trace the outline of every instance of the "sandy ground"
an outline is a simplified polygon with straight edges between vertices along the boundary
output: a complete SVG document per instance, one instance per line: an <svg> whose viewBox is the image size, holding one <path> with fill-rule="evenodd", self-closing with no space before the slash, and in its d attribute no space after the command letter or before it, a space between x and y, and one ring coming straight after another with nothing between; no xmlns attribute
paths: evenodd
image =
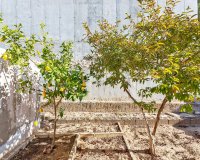
<svg viewBox="0 0 200 160"><path fill-rule="evenodd" d="M200 160L200 127L175 127L167 125L159 126L155 139L156 149L156 156L152 159L159 160ZM125 144L122 137L118 136L120 137L105 138L89 137L80 139L75 159L78 160L127 160L131 159ZM138 128L133 125L121 125L129 144L131 148L131 152L136 156L138 160L149 160L152 158L148 153L148 137L145 128ZM85 132L89 133L98 132L119 132L119 127L115 124L105 124L97 123L86 122L82 123L58 123L57 133L72 133ZM103 119L120 119L122 118L127 119L131 119L136 116L140 118L139 114L131 113L132 114L125 113L117 114L111 113L107 114L99 113L72 113L68 115L68 119L82 119L86 118L94 119L98 118ZM44 127L37 132L48 133L52 133L52 122L46 121ZM163 119L165 118L165 115L162 115ZM28 153L21 152L25 155ZM154 116L153 114L148 117ZM53 115L47 113L51 116ZM20 155L17 156L20 157Z"/></svg>
<svg viewBox="0 0 200 160"><path fill-rule="evenodd" d="M153 158L156 160L200 160L200 127L180 127L176 128L172 126L166 125L159 127L155 138L156 150L156 156ZM80 140L77 153L76 160L129 160L130 158L128 153L126 149L125 143L123 142L122 137L104 138L99 138L91 137L84 139ZM130 125L121 125L124 131L133 152L139 159L144 160L148 160L152 158L148 153L148 139L147 134L145 128L136 128ZM89 132L118 132L119 130L117 125L96 124L88 122L89 123L75 124L58 124L58 133ZM52 132L51 128L50 130L45 132ZM43 132L41 129L40 132Z"/></svg>
<svg viewBox="0 0 200 160"><path fill-rule="evenodd" d="M156 156L152 159L159 160L200 160L200 128L195 127L181 128L175 128L171 126L160 126L156 135L155 141L156 147ZM79 144L79 151L78 149L76 160L106 160L129 160L130 156L126 150L125 144L120 136L113 138L89 138L82 140ZM127 133L125 135L131 147L131 150L138 159L143 160L148 160L152 158L148 153L148 139L147 135L146 130L141 128L136 130L136 136L134 133L134 128L130 126L123 126L123 130Z"/></svg>
<svg viewBox="0 0 200 160"><path fill-rule="evenodd" d="M129 160L130 158L125 145L123 141L122 137L104 138L93 138L89 137L85 139L80 141L78 148L78 149L75 160L80 160L120 160Z"/></svg>
<svg viewBox="0 0 200 160"><path fill-rule="evenodd" d="M50 152L50 149L51 139L48 138L42 139L35 138L30 144L29 142L28 146L24 149L19 151L19 153L14 156L11 160L66 160L69 155L72 146L74 142L75 136L64 136L66 137L57 138L56 141L56 146L52 152Z"/></svg>
<svg viewBox="0 0 200 160"><path fill-rule="evenodd" d="M63 119L64 120L128 120L143 119L142 113L134 113L132 112L128 113L124 112L118 113L108 113L90 112L69 112L65 114L61 120ZM55 117L54 116L51 112L44 112L43 115L46 119L51 120ZM148 113L147 115L146 113L146 118L149 119L154 119L156 118L156 114L154 113ZM171 115L163 114L161 115L161 119L173 119L176 117L169 116Z"/></svg>
<svg viewBox="0 0 200 160"><path fill-rule="evenodd" d="M178 128L176 128L172 126L160 126L157 133L155 138L156 150L156 157L153 159L160 160L199 160L200 158L200 128L196 127ZM132 150L135 152L139 159L146 160L150 159L151 158L149 154L143 153L146 150L144 149L148 149L148 139L147 134L145 129L137 129L136 136L137 137L134 137L134 133L132 133L133 127L128 126L124 126L124 130L126 131L126 136L128 139Z"/></svg>

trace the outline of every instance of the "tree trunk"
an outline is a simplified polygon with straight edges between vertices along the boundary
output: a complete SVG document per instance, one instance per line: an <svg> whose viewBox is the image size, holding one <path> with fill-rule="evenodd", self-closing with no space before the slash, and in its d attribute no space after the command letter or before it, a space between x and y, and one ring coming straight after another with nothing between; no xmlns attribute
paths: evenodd
<svg viewBox="0 0 200 160"><path fill-rule="evenodd" d="M62 100L62 98L60 98L60 99L57 103L56 105L56 101L54 97L54 104L53 102L54 112L54 131L52 143L52 150L55 146L55 142L56 134L57 120L57 108L61 102Z"/></svg>
<svg viewBox="0 0 200 160"><path fill-rule="evenodd" d="M141 111L143 115L143 117L145 121L148 135L149 139L149 148L150 146L149 150L151 155L155 155L155 148L154 139L151 133L149 125L144 112L142 107L141 110Z"/></svg>
<svg viewBox="0 0 200 160"><path fill-rule="evenodd" d="M142 107L138 105L138 102L137 101L126 88L125 90L126 92L133 101L135 103L140 107L143 117L145 121L146 126L149 139L149 150L151 155L155 155L155 148L154 139L151 133L149 125L144 112Z"/></svg>
<svg viewBox="0 0 200 160"><path fill-rule="evenodd" d="M54 97L54 105L53 103L54 107L53 105L54 109L54 131L52 143L52 148L54 148L55 144L56 131L57 117L57 112L56 107L57 109L55 99Z"/></svg>
<svg viewBox="0 0 200 160"><path fill-rule="evenodd" d="M161 105L158 111L154 126L154 128L152 134L153 135L155 136L158 125L160 120L160 116L164 108L166 103L167 103L167 99L166 96L163 100Z"/></svg>

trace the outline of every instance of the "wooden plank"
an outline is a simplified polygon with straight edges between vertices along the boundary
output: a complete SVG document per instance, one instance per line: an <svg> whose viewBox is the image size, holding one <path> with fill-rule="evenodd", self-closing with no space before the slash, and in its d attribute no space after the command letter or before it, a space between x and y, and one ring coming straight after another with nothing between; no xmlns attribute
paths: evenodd
<svg viewBox="0 0 200 160"><path fill-rule="evenodd" d="M123 136L122 136L125 143L126 147L127 148L132 160L137 160L138 158L136 156L136 154L135 156L131 150L131 148L127 139L124 134ZM123 130L119 122L117 123L119 128L120 132L123 132Z"/></svg>
<svg viewBox="0 0 200 160"><path fill-rule="evenodd" d="M85 123L89 122L99 124L106 124L104 123L111 124L115 124L120 121L120 123L125 125L126 123L126 125L130 124L131 125L135 125L136 123L136 121L134 120L86 120L88 119L84 120L67 120L62 119L58 120L58 123L62 124L65 123L77 123L82 124L80 123Z"/></svg>
<svg viewBox="0 0 200 160"><path fill-rule="evenodd" d="M104 132L102 133L80 133L80 137L82 138L89 137L104 138L108 138L112 137L123 136L124 133L122 132L110 132L106 133Z"/></svg>
<svg viewBox="0 0 200 160"><path fill-rule="evenodd" d="M90 123L101 124L117 124L115 123L119 122L124 125L134 125L132 126L144 125L145 127L145 123L144 120L140 119L134 120L86 120L88 119L84 120L67 120L62 119L58 120L58 123L61 124L66 123L64 124L69 123L78 123L80 124L90 122ZM167 125L168 123L168 119L161 119L163 120L159 123L162 125ZM147 119L149 120L148 121L152 122L148 125L153 126L154 122L153 118L152 120Z"/></svg>
<svg viewBox="0 0 200 160"><path fill-rule="evenodd" d="M74 135L78 135L81 137L79 138L90 137L106 138L111 137L121 136L124 134L121 132L101 132L95 133L79 132L75 132L73 133L57 133L56 135L57 139L58 137L69 136ZM43 132L36 132L34 133L35 137L40 138L51 138L53 137L53 133Z"/></svg>
<svg viewBox="0 0 200 160"><path fill-rule="evenodd" d="M80 137L80 136L81 135L77 134L73 145L69 155L68 160L74 160L76 155L77 148Z"/></svg>
<svg viewBox="0 0 200 160"><path fill-rule="evenodd" d="M179 115L169 112L164 113L178 119L181 119L180 115Z"/></svg>

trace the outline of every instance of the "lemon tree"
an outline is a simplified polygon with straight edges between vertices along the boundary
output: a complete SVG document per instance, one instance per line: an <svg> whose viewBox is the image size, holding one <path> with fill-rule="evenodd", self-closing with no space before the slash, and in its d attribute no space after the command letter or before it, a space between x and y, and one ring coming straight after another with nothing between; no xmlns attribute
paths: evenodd
<svg viewBox="0 0 200 160"><path fill-rule="evenodd" d="M90 69L90 73L96 80L99 85L101 81L105 85L109 85L114 86L118 85L124 90L137 106L141 108L141 111L145 120L149 137L150 152L155 155L154 139L161 114L167 102L170 102L175 99L181 101L187 102L200 95L200 43L200 24L195 15L191 15L191 11L189 8L184 12L180 14L175 14L174 9L179 1L173 0L167 0L165 9L158 5L157 5L155 0L145 0L140 2L140 11L137 16L137 22L128 15L125 20L127 25L119 25L119 21L115 24L111 24L105 20L99 22L99 29L93 32L90 29L87 24L84 24L86 32L86 40L91 46L92 53L88 56L86 58L91 61ZM148 98L152 99L151 97L156 94L163 94L163 99L160 107L158 110L153 131L151 132L143 110L155 111L154 102L147 103L145 100L138 100L130 92L133 82L143 83L150 82L154 82L154 84L144 87L137 92L141 99ZM182 111L191 110L191 105L184 105Z"/></svg>
<svg viewBox="0 0 200 160"><path fill-rule="evenodd" d="M72 46L72 42L63 42L60 46L59 51L55 52L54 44L52 40L48 38L48 35L45 31L45 26L41 24L42 35L38 36L32 35L28 37L23 33L21 24L17 25L10 29L8 26L1 23L1 27L0 36L2 43L6 44L7 48L5 53L1 57L3 60L8 61L9 65L15 66L19 69L18 80L18 92L23 92L31 93L33 90L39 93L47 103L39 108L38 112L42 112L44 106L48 105L52 105L54 109L54 135L51 148L53 149L55 145L56 125L57 120L59 116L63 117L63 109L61 108L58 114L59 105L64 99L73 101L77 99L81 101L86 94L87 94L86 85L87 78L82 69L79 65L72 62L73 57ZM34 83L33 78L39 77L36 86ZM34 121L34 125L38 126L38 121Z"/></svg>

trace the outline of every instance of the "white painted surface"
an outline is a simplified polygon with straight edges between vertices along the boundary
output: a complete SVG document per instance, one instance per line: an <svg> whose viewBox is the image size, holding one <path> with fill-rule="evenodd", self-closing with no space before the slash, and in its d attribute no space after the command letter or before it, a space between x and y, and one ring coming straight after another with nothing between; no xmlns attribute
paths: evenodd
<svg viewBox="0 0 200 160"><path fill-rule="evenodd" d="M4 48L0 48L0 56L4 53L5 53L6 50Z"/></svg>
<svg viewBox="0 0 200 160"><path fill-rule="evenodd" d="M27 35L27 36L31 34L31 2L30 0L26 0L26 3L24 3L24 0L17 0L16 6L17 14L17 23L19 23L23 24L23 30Z"/></svg>
<svg viewBox="0 0 200 160"><path fill-rule="evenodd" d="M117 14L116 13L116 0L103 0L103 17L107 19L109 23L115 23L116 21Z"/></svg>
<svg viewBox="0 0 200 160"><path fill-rule="evenodd" d="M67 40L74 41L74 18L75 20L74 15L74 5L73 1L60 0L60 37L62 41Z"/></svg>
<svg viewBox="0 0 200 160"><path fill-rule="evenodd" d="M7 62L6 62L1 59L0 60L0 159L7 153L17 146L18 145L24 140L32 134L33 128L33 121L35 120L36 108L37 108L39 103L38 102L37 98L36 93L32 93L31 95L27 94L20 94L16 92L16 79L17 69L12 67L9 67ZM0 52L4 52L6 50L0 49Z"/></svg>
<svg viewBox="0 0 200 160"><path fill-rule="evenodd" d="M41 23L45 23L45 1L43 0L31 0L31 33L34 34L39 34L40 32L40 25Z"/></svg>

